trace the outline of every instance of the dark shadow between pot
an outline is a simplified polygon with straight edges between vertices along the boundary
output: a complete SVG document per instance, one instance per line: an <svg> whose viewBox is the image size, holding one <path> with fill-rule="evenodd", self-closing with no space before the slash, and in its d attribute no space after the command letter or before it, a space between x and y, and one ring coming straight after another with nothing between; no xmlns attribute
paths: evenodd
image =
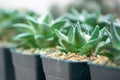
<svg viewBox="0 0 120 80"><path fill-rule="evenodd" d="M11 55L10 48L2 47L0 47L0 80L15 80L14 72L13 67Z"/></svg>
<svg viewBox="0 0 120 80"><path fill-rule="evenodd" d="M39 56L41 55L29 55L16 52L16 50L10 50L13 52L12 57L14 68L15 72L15 76L16 80L45 80L45 76L43 71L41 58Z"/></svg>
<svg viewBox="0 0 120 80"><path fill-rule="evenodd" d="M59 60L51 58L45 57L46 56L41 56L42 61L43 65L43 69L46 77L46 80L90 80L89 68L87 64L87 62L74 62L62 60Z"/></svg>
<svg viewBox="0 0 120 80"><path fill-rule="evenodd" d="M88 63L88 64L90 68L91 80L120 80L120 68L116 68L108 66L101 65L91 64L93 63Z"/></svg>

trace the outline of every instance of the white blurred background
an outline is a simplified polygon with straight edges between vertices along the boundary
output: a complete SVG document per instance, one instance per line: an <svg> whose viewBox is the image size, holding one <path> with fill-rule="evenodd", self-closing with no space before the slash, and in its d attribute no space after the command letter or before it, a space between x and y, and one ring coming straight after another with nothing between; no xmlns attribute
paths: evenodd
<svg viewBox="0 0 120 80"><path fill-rule="evenodd" d="M58 7L59 5L61 9L60 10L66 9L64 8L69 4L74 2L74 0L0 0L0 7L7 8L13 8L14 9L19 8L23 8L24 9L25 8L36 11L37 12L41 12L39 13L44 14L46 12L48 12L49 8L54 4L58 5Z"/></svg>
<svg viewBox="0 0 120 80"><path fill-rule="evenodd" d="M107 13L114 12L120 13L120 0L0 0L0 7L5 8L20 9L28 9L32 10L36 12L38 12L42 14L43 14L49 11L49 10L53 4L58 6L59 8L59 12L62 13L66 11L67 7L71 4L72 4L78 7L79 10L80 7L89 9L93 10L97 8L98 9L102 7L102 9L103 13Z"/></svg>

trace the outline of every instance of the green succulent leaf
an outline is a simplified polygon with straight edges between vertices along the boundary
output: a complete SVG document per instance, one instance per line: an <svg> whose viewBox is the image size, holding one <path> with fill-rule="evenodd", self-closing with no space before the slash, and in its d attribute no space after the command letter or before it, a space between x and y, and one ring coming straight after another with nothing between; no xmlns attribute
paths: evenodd
<svg viewBox="0 0 120 80"><path fill-rule="evenodd" d="M74 42L75 46L79 48L83 46L86 42L85 37L81 36L83 35L80 24L78 22L75 27L75 36L74 34L75 38L74 36Z"/></svg>
<svg viewBox="0 0 120 80"><path fill-rule="evenodd" d="M75 27L72 26L69 31L68 34L68 39L71 44L74 44L75 32Z"/></svg>
<svg viewBox="0 0 120 80"><path fill-rule="evenodd" d="M96 39L99 35L99 28L98 24L95 28L95 29L92 34L90 40Z"/></svg>
<svg viewBox="0 0 120 80"><path fill-rule="evenodd" d="M106 29L105 30L106 32L110 38L111 40L112 38L112 36L110 32Z"/></svg>
<svg viewBox="0 0 120 80"><path fill-rule="evenodd" d="M42 23L50 24L52 22L53 18L51 14L49 13L47 13L47 14L41 17L40 18L39 22Z"/></svg>
<svg viewBox="0 0 120 80"><path fill-rule="evenodd" d="M58 29L58 30L65 25L66 21L67 20L58 20L60 21L56 21L54 22L50 25L53 30Z"/></svg>
<svg viewBox="0 0 120 80"><path fill-rule="evenodd" d="M78 16L79 14L78 10L76 10L73 6L71 9L71 13L74 15Z"/></svg>
<svg viewBox="0 0 120 80"><path fill-rule="evenodd" d="M31 16L28 16L26 17L27 21L32 22L34 24L38 24L37 20L34 20L36 19Z"/></svg>
<svg viewBox="0 0 120 80"><path fill-rule="evenodd" d="M62 39L60 41L60 45L68 52L79 52L79 50L73 45L67 42Z"/></svg>
<svg viewBox="0 0 120 80"><path fill-rule="evenodd" d="M44 36L42 35L38 35L38 34L34 36L35 40L42 38L44 38Z"/></svg>
<svg viewBox="0 0 120 80"><path fill-rule="evenodd" d="M99 37L103 37L105 34L106 28L104 26L99 32Z"/></svg>
<svg viewBox="0 0 120 80"><path fill-rule="evenodd" d="M54 39L54 37L49 37L51 38L46 39L46 41L53 41Z"/></svg>
<svg viewBox="0 0 120 80"><path fill-rule="evenodd" d="M18 40L31 37L33 35L30 33L22 33L18 35L14 38L14 40Z"/></svg>
<svg viewBox="0 0 120 80"><path fill-rule="evenodd" d="M68 37L59 31L57 30L55 30L56 34L59 38L64 40L68 42Z"/></svg>
<svg viewBox="0 0 120 80"><path fill-rule="evenodd" d="M25 30L29 32L33 32L33 31L30 25L21 23L17 23L12 26L19 29Z"/></svg>
<svg viewBox="0 0 120 80"><path fill-rule="evenodd" d="M47 25L42 25L38 26L41 28L38 30L38 33L45 36L46 38L52 35L52 33L51 28Z"/></svg>
<svg viewBox="0 0 120 80"><path fill-rule="evenodd" d="M88 41L87 43L80 48L80 54L85 54L89 55L90 53L89 54L90 50L92 50L101 40L100 36L99 38L97 38L93 40Z"/></svg>
<svg viewBox="0 0 120 80"><path fill-rule="evenodd" d="M63 52L67 53L65 49L62 47L58 46L59 47L57 48Z"/></svg>
<svg viewBox="0 0 120 80"><path fill-rule="evenodd" d="M106 46L107 45L110 43L110 39L108 37L106 41L101 41L97 46L95 52L97 54L99 54Z"/></svg>
<svg viewBox="0 0 120 80"><path fill-rule="evenodd" d="M113 41L111 41L114 48L118 50L120 50L120 38L116 30L114 24L113 26L113 22L111 22L110 30L111 36L112 34L112 39L111 40Z"/></svg>

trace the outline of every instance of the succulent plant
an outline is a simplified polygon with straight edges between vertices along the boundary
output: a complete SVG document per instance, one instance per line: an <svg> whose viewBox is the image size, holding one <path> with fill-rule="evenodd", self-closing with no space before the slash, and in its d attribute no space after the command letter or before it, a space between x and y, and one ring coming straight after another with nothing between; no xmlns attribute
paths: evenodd
<svg viewBox="0 0 120 80"><path fill-rule="evenodd" d="M94 11L93 13L89 13L85 10L81 10L83 11L80 13L74 8L71 8L71 12L66 15L66 16L72 23L76 23L78 20L80 22L83 30L88 30L92 32L97 24L98 26L99 24L101 30L105 25L104 21L109 20L110 20L111 16L110 14L106 15L102 15L99 10Z"/></svg>
<svg viewBox="0 0 120 80"><path fill-rule="evenodd" d="M25 17L26 13L22 13L22 12L16 10L12 10L0 9L0 29L1 27L0 32L0 39L6 38L4 39L7 40L11 38L11 35L12 37L14 33L18 31L15 30L14 29L12 26L14 23L23 22L25 22L24 15Z"/></svg>
<svg viewBox="0 0 120 80"><path fill-rule="evenodd" d="M109 52L112 56L112 58L111 59L115 61L115 62L120 64L120 36L117 31L115 26L112 21L111 24L109 26L109 30L106 30L106 31L108 34L111 41L111 43L108 47L107 50L108 48ZM118 30L120 30L119 28Z"/></svg>
<svg viewBox="0 0 120 80"><path fill-rule="evenodd" d="M20 43L19 47L32 48L43 48L56 46L54 45L57 44L57 37L54 31L56 29L60 30L61 32L62 30L62 29L64 26L66 22L66 20L61 18L59 18L55 20L53 20L52 16L49 12L48 14L44 15L39 18L35 18L30 16L27 16L27 21L28 23L27 24L21 23L15 24L13 25L21 31L21 33L17 35L14 39L20 42Z"/></svg>
<svg viewBox="0 0 120 80"><path fill-rule="evenodd" d="M97 44L99 44L102 40L104 36L105 28L104 28L100 30L98 25L96 26L92 34L86 33L88 32L83 32L79 23L79 22L74 26L72 26L68 32L68 35L64 35L64 34L57 30L56 31L57 36L59 37L60 49L61 50L67 53L69 52L73 52L78 53L81 55L88 55L88 56L92 54L94 54Z"/></svg>

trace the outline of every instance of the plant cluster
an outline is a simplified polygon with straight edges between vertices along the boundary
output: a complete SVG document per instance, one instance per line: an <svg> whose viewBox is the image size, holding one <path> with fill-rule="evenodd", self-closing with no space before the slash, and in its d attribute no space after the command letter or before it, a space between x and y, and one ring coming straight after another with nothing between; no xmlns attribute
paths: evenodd
<svg viewBox="0 0 120 80"><path fill-rule="evenodd" d="M1 22L0 23L1 26L5 27L7 23L15 24L13 25L9 25L9 27L14 26L11 28L15 28L18 32L14 34L16 35L14 38L15 42L17 42L18 46L17 44L18 47L29 48L47 48L52 47L59 46L59 49L67 54L67 53L71 52L81 55L85 55L90 56L95 54L96 55L103 55L109 57L112 61L113 59L116 63L120 63L120 37L119 33L120 31L118 28L116 31L116 28L112 21L111 26L109 23L109 27L105 27L106 25L106 19L107 21L112 18L109 16L102 16L99 11L89 14L88 12L84 11L81 13L74 9L72 9L72 13L69 13L58 18L54 19L53 20L53 16L49 13L46 14L41 16L37 16L33 13L28 14L21 18L19 12L16 11L11 13L9 12L0 11L0 15L1 13L2 17L0 17Z"/></svg>

